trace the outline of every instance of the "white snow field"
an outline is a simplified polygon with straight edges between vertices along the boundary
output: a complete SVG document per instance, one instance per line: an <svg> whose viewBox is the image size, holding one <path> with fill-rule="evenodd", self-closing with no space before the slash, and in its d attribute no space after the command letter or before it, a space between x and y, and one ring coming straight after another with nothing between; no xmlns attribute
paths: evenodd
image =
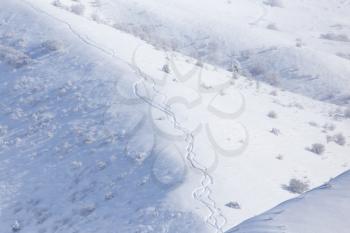
<svg viewBox="0 0 350 233"><path fill-rule="evenodd" d="M79 5L84 9L77 13L88 18L135 35L161 48L170 48L188 55L220 66L226 69L231 69L232 62L239 63L244 74L280 87L317 99L339 104L350 104L350 3L346 0L291 0L203 0L199 2L195 0L148 0L80 0L79 2L68 0L57 0L56 5L64 9L73 10Z"/></svg>
<svg viewBox="0 0 350 233"><path fill-rule="evenodd" d="M348 214L350 210L349 200L350 196L350 192L349 187L350 183L350 173L346 172L328 183L322 186L302 195L299 197L285 202L270 210L263 214L248 220L239 225L231 230L227 231L227 233L273 233L292 233L296 232L311 233L331 233L329 232L345 233L349 232L350 224L348 220Z"/></svg>
<svg viewBox="0 0 350 233"><path fill-rule="evenodd" d="M146 30L149 21L142 19L144 12L151 12L140 3L135 5L131 2L78 1L16 0L12 1L0 0L0 232L49 233L95 232L100 233L156 233L225 232L238 224L304 192L319 186L350 169L350 112L345 105L349 81L348 77L349 61L331 54L336 48L346 54L347 42L322 41L309 35L310 47L279 47L274 51L284 58L287 66L292 65L283 50L304 53L295 60L305 76L321 72L315 82L297 81L288 77L278 86L262 83L242 74L252 59L277 66L271 69L278 71L283 65L277 65L266 44L255 42L256 34L241 31L242 35L237 35L255 55L244 62L239 60L243 70L235 63L232 72L222 68L223 61L205 59L180 48L177 52L164 48L162 37L173 36L169 31L152 32L141 39L139 33L126 30L134 27L111 27L117 16L124 20L129 19L128 14L134 15L137 25ZM201 26L195 24L210 14L204 10L220 10L235 5L242 7L240 17L250 19L248 10L259 12L261 6L271 11L277 8L251 1L213 4L203 1L203 17L193 18L193 26L202 36ZM332 1L339 7L338 20L345 18L346 2ZM279 39L275 41L269 32L260 34L264 43L279 44ZM305 33L308 23L315 22L314 30L318 32L322 20L318 21L312 17L305 19ZM187 18L159 8L154 11L169 17ZM119 14L111 4L122 7L130 6L130 11L123 11L126 15ZM191 8L179 0L171 10L183 6L182 14ZM168 6L168 2L148 1L149 6ZM260 31L262 22L256 22L251 31ZM173 30L182 38L182 28L174 26ZM329 91L336 96L322 101ZM266 56L256 50L266 46ZM306 87L301 96L295 87ZM316 200L326 199L329 194L323 194ZM195 32L188 31L190 37L197 36ZM174 37L174 45L182 41ZM266 61L269 56L274 62ZM285 11L280 17L288 15Z"/></svg>

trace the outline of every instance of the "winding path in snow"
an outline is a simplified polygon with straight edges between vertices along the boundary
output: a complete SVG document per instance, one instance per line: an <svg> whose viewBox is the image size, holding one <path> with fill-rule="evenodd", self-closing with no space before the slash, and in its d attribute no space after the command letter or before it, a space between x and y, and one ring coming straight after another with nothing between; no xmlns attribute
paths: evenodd
<svg viewBox="0 0 350 233"><path fill-rule="evenodd" d="M194 151L195 136L190 130L182 126L178 121L174 112L172 112L167 104L160 104L156 103L151 99L139 93L139 86L147 83L151 83L153 91L167 99L167 97L157 89L155 80L150 77L141 71L139 67L137 67L135 60L135 55L138 48L137 47L134 51L132 64L125 62L142 78L135 82L133 86L134 92L138 98L145 102L151 107L159 110L169 116L173 124L174 129L179 130L183 133L186 144L186 153L185 157L188 161L192 169L200 173L202 177L200 186L193 191L192 197L203 205L210 211L210 215L205 220L206 224L214 228L216 233L224 233L223 227L226 225L227 220L217 205L215 201L211 196L212 192L210 186L214 184L214 179L209 173L207 168L198 161L196 159L196 155ZM85 37L76 31L71 24L41 9L36 7L31 3L25 0L24 1L26 4L36 11L46 15L61 23L65 24L74 35L85 44L92 47L113 58L118 58L113 50L110 50L100 46L86 37Z"/></svg>

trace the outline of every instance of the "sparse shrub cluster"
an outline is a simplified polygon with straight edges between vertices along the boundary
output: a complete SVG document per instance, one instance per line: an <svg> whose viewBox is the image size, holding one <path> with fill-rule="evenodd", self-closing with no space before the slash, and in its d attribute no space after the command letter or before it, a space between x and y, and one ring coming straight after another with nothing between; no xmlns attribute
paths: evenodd
<svg viewBox="0 0 350 233"><path fill-rule="evenodd" d="M9 65L15 68L20 68L30 63L31 62L31 58L24 53L23 53L20 51L10 47L2 46L0 44L0 61L3 61Z"/></svg>
<svg viewBox="0 0 350 233"><path fill-rule="evenodd" d="M41 45L41 47L48 50L49 51L54 51L61 50L63 46L59 41L53 40L46 40L48 41L44 41Z"/></svg>
<svg viewBox="0 0 350 233"><path fill-rule="evenodd" d="M96 207L96 205L94 204L88 204L86 205L81 207L79 213L81 216L86 217L95 211Z"/></svg>
<svg viewBox="0 0 350 233"><path fill-rule="evenodd" d="M346 144L346 140L345 136L341 133L339 133L333 136L327 136L327 142L334 142L339 145L344 146Z"/></svg>
<svg viewBox="0 0 350 233"><path fill-rule="evenodd" d="M166 64L162 67L162 71L168 74L170 73L170 68L168 64Z"/></svg>
<svg viewBox="0 0 350 233"><path fill-rule="evenodd" d="M324 129L329 131L333 131L337 128L336 127L334 124L330 123L326 123L323 127Z"/></svg>
<svg viewBox="0 0 350 233"><path fill-rule="evenodd" d="M56 0L52 2L52 6L53 5L57 7L62 7L62 2L61 4L60 0Z"/></svg>
<svg viewBox="0 0 350 233"><path fill-rule="evenodd" d="M277 24L271 23L267 25L266 28L272 30L278 30L277 26L275 25Z"/></svg>
<svg viewBox="0 0 350 233"><path fill-rule="evenodd" d="M283 155L279 154L280 155L276 156L276 159L281 160L283 160Z"/></svg>
<svg viewBox="0 0 350 233"><path fill-rule="evenodd" d="M271 133L277 136L282 133L280 131L280 130L276 128L272 128L270 131Z"/></svg>
<svg viewBox="0 0 350 233"><path fill-rule="evenodd" d="M11 229L12 227L12 232L19 232L21 230L21 226L18 220L17 220L12 224Z"/></svg>
<svg viewBox="0 0 350 233"><path fill-rule="evenodd" d="M307 182L302 181L294 178L290 180L288 185L285 185L283 186L285 190L287 190L292 193L298 194L302 194L303 193L309 189L309 186Z"/></svg>
<svg viewBox="0 0 350 233"><path fill-rule="evenodd" d="M271 111L266 115L270 118L274 118L272 119L277 118L277 113L273 111Z"/></svg>
<svg viewBox="0 0 350 233"><path fill-rule="evenodd" d="M316 143L312 144L311 148L309 148L310 151L316 154L320 155L324 153L325 151L325 146L323 144L319 143Z"/></svg>
<svg viewBox="0 0 350 233"><path fill-rule="evenodd" d="M310 120L309 125L313 127L318 127L319 126L316 122L311 121Z"/></svg>
<svg viewBox="0 0 350 233"><path fill-rule="evenodd" d="M79 3L80 4L75 4L71 6L71 12L72 12L78 15L83 15L85 11L85 7L84 5Z"/></svg>
<svg viewBox="0 0 350 233"><path fill-rule="evenodd" d="M241 207L239 203L234 201L232 201L228 203L224 206L226 206L230 208L237 209L241 209Z"/></svg>
<svg viewBox="0 0 350 233"><path fill-rule="evenodd" d="M283 7L283 4L282 0L267 0L263 3L272 7Z"/></svg>
<svg viewBox="0 0 350 233"><path fill-rule="evenodd" d="M348 36L344 34L327 33L325 34L321 34L320 37L322 39L337 41L346 42L350 42L350 40Z"/></svg>

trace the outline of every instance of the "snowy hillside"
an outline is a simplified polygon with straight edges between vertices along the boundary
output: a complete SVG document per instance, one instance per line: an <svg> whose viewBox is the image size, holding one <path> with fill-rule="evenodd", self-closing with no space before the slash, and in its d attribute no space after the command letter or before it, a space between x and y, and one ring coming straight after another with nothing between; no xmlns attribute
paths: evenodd
<svg viewBox="0 0 350 233"><path fill-rule="evenodd" d="M330 232L345 233L349 231L350 225L348 218L348 214L350 210L349 202L350 194L349 186L350 184L350 173L347 172L334 179L322 186L298 197L298 198L287 201L270 210L263 214L248 220L226 233L233 233L262 232L267 233L273 232L275 233L280 232L291 233L289 232L318 233L328 233Z"/></svg>
<svg viewBox="0 0 350 233"><path fill-rule="evenodd" d="M200 2L193 0L181 0L177 1L167 0L160 1L156 0L147 1L139 0L82 0L78 3L70 0L57 0L55 5L63 9L73 10L80 6L78 13L88 18L135 35L159 47L173 48L175 50L191 56L220 66L226 69L231 69L232 63L238 63L245 74L259 80L263 80L276 86L320 100L324 100L339 104L349 104L350 98L350 26L350 2L345 0L311 0L307 1L299 0L294 1L282 0L222 0L218 1L206 0Z"/></svg>
<svg viewBox="0 0 350 233"><path fill-rule="evenodd" d="M169 4L152 1L147 3L90 1L1 0L0 22L0 232L48 233L55 232L141 233L152 232L157 233L224 232L232 227L306 191L319 186L350 169L350 111L345 105L349 81L348 77L349 61L331 54L337 49L346 53L346 41L328 47L321 42L320 49L312 48L282 46L272 50L266 45L280 43L280 34L275 41L269 33L262 33L262 42L253 39L264 20L254 23L249 31L237 37L246 42L244 49L257 53L244 61L239 57L231 72L224 67L229 63L219 50L212 54L223 60L208 57L201 59L192 51L178 47L183 41L182 27L173 27L171 19L164 25L179 33L172 43L177 46L176 52L162 47L173 34L167 30L151 31L143 37L126 21L124 27L110 26L120 20L134 20L147 31L148 20L143 20L143 11L154 4L154 12L170 17L187 18L161 9ZM304 75L317 75L313 72L321 72L315 82L302 81L283 75L284 81L278 87L252 79L247 71L254 60L271 64L271 70L278 72L284 66L293 66L291 60L298 64ZM276 9L266 4L258 4L252 1L240 4L241 19L248 18L249 10ZM237 3L230 1L210 7L203 3L203 22L209 13L204 10L219 10ZM181 14L192 8L179 0L170 10L182 9ZM345 6L337 13L339 21L345 17L346 2L334 1L337 6ZM321 101L331 92L337 96L326 99L341 105ZM123 15L109 4L128 9ZM301 53L294 60L285 54L289 53ZM242 27L234 22L227 27ZM193 21L196 29L202 32L201 27ZM234 45L243 46L235 40L230 40ZM201 13L192 20L202 20ZM218 38L227 34L214 33ZM268 49L264 52L257 52L263 47ZM330 57L319 56L315 53L326 54ZM227 51L229 47L218 47ZM197 36L195 31L189 36Z"/></svg>
<svg viewBox="0 0 350 233"><path fill-rule="evenodd" d="M67 26L24 4L12 1L1 4L7 11L1 11L1 62L0 69L1 73L0 164L0 232L116 232L144 232L148 229L158 232L197 232L204 228L196 224L199 218L188 212L174 211L168 208L164 200L172 186L181 181L182 169L171 169L171 164L176 164L176 158L166 157L170 176L172 171L178 177L166 187L156 179L162 179L163 175L151 171L161 166L155 156L165 150L161 144L154 145L149 120L147 116L147 105L135 100L132 84L137 78L132 69L118 59L112 59L101 52L85 44L71 32Z"/></svg>

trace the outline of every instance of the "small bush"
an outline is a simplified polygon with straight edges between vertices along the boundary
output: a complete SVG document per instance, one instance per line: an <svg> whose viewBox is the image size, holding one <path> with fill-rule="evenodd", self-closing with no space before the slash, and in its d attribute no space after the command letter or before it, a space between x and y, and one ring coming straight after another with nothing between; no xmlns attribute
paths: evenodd
<svg viewBox="0 0 350 233"><path fill-rule="evenodd" d="M283 3L282 0L267 0L263 3L266 5L273 7L283 7Z"/></svg>
<svg viewBox="0 0 350 233"><path fill-rule="evenodd" d="M76 4L71 6L71 11L76 14L79 15L83 15L85 11L85 6L82 4Z"/></svg>
<svg viewBox="0 0 350 233"><path fill-rule="evenodd" d="M309 125L313 127L318 127L319 126L316 122L311 121L310 120Z"/></svg>
<svg viewBox="0 0 350 233"><path fill-rule="evenodd" d="M334 135L332 138L333 141L339 145L344 146L346 143L346 138L342 135L344 134L339 133L339 134Z"/></svg>
<svg viewBox="0 0 350 233"><path fill-rule="evenodd" d="M224 205L227 207L235 209L241 209L241 207L239 203L237 202L232 201Z"/></svg>
<svg viewBox="0 0 350 233"><path fill-rule="evenodd" d="M311 148L309 148L310 151L316 154L320 155L324 153L325 151L325 146L323 144L319 143L316 143L312 144Z"/></svg>
<svg viewBox="0 0 350 233"><path fill-rule="evenodd" d="M162 67L162 71L168 74L170 73L170 68L168 64L166 64Z"/></svg>
<svg viewBox="0 0 350 233"><path fill-rule="evenodd" d="M290 180L288 185L283 185L284 189L292 193L298 194L302 194L303 193L309 189L309 185L307 183L297 179L294 178Z"/></svg>
<svg viewBox="0 0 350 233"><path fill-rule="evenodd" d="M195 65L202 68L204 67L204 64L200 61L198 60Z"/></svg>
<svg viewBox="0 0 350 233"><path fill-rule="evenodd" d="M95 13L94 12L91 16L91 19L97 23L103 23L103 19L102 18L99 14Z"/></svg>
<svg viewBox="0 0 350 233"><path fill-rule="evenodd" d="M266 115L270 118L277 118L277 113L273 111L271 111Z"/></svg>
<svg viewBox="0 0 350 233"><path fill-rule="evenodd" d="M270 131L271 133L277 136L281 134L280 130L276 128L272 128Z"/></svg>
<svg viewBox="0 0 350 233"><path fill-rule="evenodd" d="M327 33L325 34L321 34L320 37L322 39L337 41L346 42L350 42L350 40L348 36L344 34Z"/></svg>
<svg viewBox="0 0 350 233"><path fill-rule="evenodd" d="M80 215L84 217L86 217L95 211L96 207L96 205L94 204L90 204L86 205L82 207L81 208L79 212Z"/></svg>
<svg viewBox="0 0 350 233"><path fill-rule="evenodd" d="M12 228L12 232L18 232L22 229L21 228L20 224L18 220L17 219L14 223L13 225L12 223L12 227L10 228Z"/></svg>
<svg viewBox="0 0 350 233"><path fill-rule="evenodd" d="M267 25L266 28L272 30L278 30L277 26L273 23L271 23Z"/></svg>
<svg viewBox="0 0 350 233"><path fill-rule="evenodd" d="M337 128L336 127L334 124L330 123L326 123L323 127L324 129L329 131L333 131Z"/></svg>
<svg viewBox="0 0 350 233"><path fill-rule="evenodd" d="M22 52L14 48L0 45L0 62L3 62L14 68L20 68L31 63L31 59L29 56Z"/></svg>
<svg viewBox="0 0 350 233"><path fill-rule="evenodd" d="M48 40L41 43L41 47L49 51L57 51L62 49L63 47L62 43L58 42L60 41L52 40Z"/></svg>
<svg viewBox="0 0 350 233"><path fill-rule="evenodd" d="M105 200L110 200L114 198L114 194L111 192L107 192L105 195Z"/></svg>
<svg viewBox="0 0 350 233"><path fill-rule="evenodd" d="M52 2L52 6L53 5L57 7L61 7L64 5L59 1L61 0L56 0Z"/></svg>
<svg viewBox="0 0 350 233"><path fill-rule="evenodd" d="M299 38L296 39L296 45L295 43L296 47L298 47L299 48L303 46L303 41Z"/></svg>

